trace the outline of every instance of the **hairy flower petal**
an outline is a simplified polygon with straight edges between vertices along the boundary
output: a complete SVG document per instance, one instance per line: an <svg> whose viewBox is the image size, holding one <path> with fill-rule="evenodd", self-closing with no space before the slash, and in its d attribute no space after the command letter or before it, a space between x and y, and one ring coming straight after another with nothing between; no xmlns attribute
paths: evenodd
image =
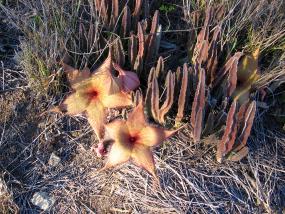
<svg viewBox="0 0 285 214"><path fill-rule="evenodd" d="M108 156L107 161L103 169L107 169L114 166L127 162L130 159L131 155L131 149L127 146L118 141L115 141L112 146Z"/></svg>
<svg viewBox="0 0 285 214"><path fill-rule="evenodd" d="M165 139L169 137L177 131L168 131L158 127L146 126L148 127L143 128L140 133L140 144L142 144L148 146L157 146L161 144Z"/></svg>
<svg viewBox="0 0 285 214"><path fill-rule="evenodd" d="M163 128L151 126L147 124L145 117L143 105L143 104L142 100L134 109L129 115L128 119L126 123L128 127L130 133L139 133L139 143L149 146L156 146L163 142L164 140L172 135L178 131L179 129L171 131L163 129Z"/></svg>
<svg viewBox="0 0 285 214"><path fill-rule="evenodd" d="M125 92L129 92L137 88L140 84L139 78L138 77L136 73L128 71L123 70L118 64L114 63L113 65L115 69L119 72L119 78L120 78L122 82L122 88Z"/></svg>
<svg viewBox="0 0 285 214"><path fill-rule="evenodd" d="M127 92L131 91L139 87L140 83L139 79L136 73L128 71L125 71L125 73L122 77L123 83L123 89L126 93Z"/></svg>
<svg viewBox="0 0 285 214"><path fill-rule="evenodd" d="M84 94L84 90L86 93L88 90L96 88L96 91L97 89L99 93L100 92L101 97L107 95L108 95L108 93L106 89L110 84L109 80L106 76L106 75L101 74L103 75L95 75L90 78L87 79L79 83L78 83L74 86L76 90L81 90Z"/></svg>
<svg viewBox="0 0 285 214"><path fill-rule="evenodd" d="M124 133L128 132L128 127L126 126L126 122L122 120L115 120L105 125L106 131L107 135L108 133L108 138L116 139L118 141L123 141L124 139L122 135L122 134L126 134Z"/></svg>
<svg viewBox="0 0 285 214"><path fill-rule="evenodd" d="M118 108L122 107L131 106L132 104L132 100L130 94L121 93L118 93L110 95L104 97L102 100L103 103L105 107L110 108Z"/></svg>
<svg viewBox="0 0 285 214"><path fill-rule="evenodd" d="M144 113L143 103L141 100L140 102L129 115L126 124L128 127L130 132L132 133L136 133L143 129L147 124L146 125L146 121Z"/></svg>
<svg viewBox="0 0 285 214"><path fill-rule="evenodd" d="M94 130L99 139L102 139L104 135L104 126L106 119L106 111L104 107L101 102L91 102L86 111L87 113L87 118L89 123Z"/></svg>
<svg viewBox="0 0 285 214"><path fill-rule="evenodd" d="M155 177L157 177L155 168L154 159L152 153L152 152L149 147L141 144L135 144L132 150L131 155L132 161L138 166L143 168Z"/></svg>
<svg viewBox="0 0 285 214"><path fill-rule="evenodd" d="M70 95L59 105L59 109L64 112L65 112L70 115L75 115L81 113L85 111L90 102L85 96L82 96L82 94L77 92L75 92Z"/></svg>
<svg viewBox="0 0 285 214"><path fill-rule="evenodd" d="M113 94L118 92L122 90L122 81L119 77L114 71L115 71L113 66L111 48L109 54L107 58L97 70L96 68L95 74L94 72L93 76L95 75L100 76L104 78L104 83L107 79L108 82L106 86L105 84L105 90L106 90L108 94Z"/></svg>

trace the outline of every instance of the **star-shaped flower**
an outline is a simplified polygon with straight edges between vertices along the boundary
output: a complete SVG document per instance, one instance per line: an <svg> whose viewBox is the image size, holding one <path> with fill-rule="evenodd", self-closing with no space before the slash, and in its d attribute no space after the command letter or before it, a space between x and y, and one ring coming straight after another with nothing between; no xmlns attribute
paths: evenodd
<svg viewBox="0 0 285 214"><path fill-rule="evenodd" d="M110 81L110 89L109 93L114 94L112 93L117 93L117 91L129 92L137 88L140 84L139 78L138 77L136 73L130 71L126 71L121 68L120 65L116 64L113 60L112 53L112 49L110 49L109 54L107 58L102 64L99 68L97 68L93 75L87 67L82 70L81 71L70 66L62 62L62 66L64 70L67 75L67 78L73 89L75 84L87 79L93 76L98 74L103 75L106 79L106 80Z"/></svg>
<svg viewBox="0 0 285 214"><path fill-rule="evenodd" d="M161 144L165 139L171 136L179 130L179 129L172 131L150 125L147 123L145 118L142 101L134 109L129 115L127 121L120 120L116 120L106 125L106 132L110 139L113 139L113 143L110 147L110 151L109 151L106 164L102 170L124 163L130 160L136 165L141 167L146 170L156 178L157 178L153 156L151 147L157 146ZM106 155L106 149L103 145L102 142L96 152L103 156ZM110 141L106 141L109 143Z"/></svg>
<svg viewBox="0 0 285 214"><path fill-rule="evenodd" d="M135 73L125 71L113 62L110 53L108 57L104 62L96 71L93 75L87 69L80 71L73 69L69 66L67 70L67 77L68 77L74 92L67 97L59 106L60 110L65 112L70 115L74 115L85 112L87 115L88 120L90 124L99 138L102 138L104 133L104 126L106 115L106 108L116 108L130 106L132 103L131 96L127 92L134 89L139 86L139 81ZM131 81L129 80L128 76L131 76Z"/></svg>

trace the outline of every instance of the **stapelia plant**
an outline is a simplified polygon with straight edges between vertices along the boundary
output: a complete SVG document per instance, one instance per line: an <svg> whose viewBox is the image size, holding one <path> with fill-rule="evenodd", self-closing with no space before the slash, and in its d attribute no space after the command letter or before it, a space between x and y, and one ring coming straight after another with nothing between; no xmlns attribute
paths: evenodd
<svg viewBox="0 0 285 214"><path fill-rule="evenodd" d="M174 97L174 95L175 75L170 71L169 71L166 78L165 82L166 90L166 98L164 102L160 108L159 103L159 87L157 78L153 75L152 83L150 84L149 85L149 90L151 90L151 107L152 117L159 123L163 124L165 123L165 119L164 118L166 114L170 109L173 103Z"/></svg>
<svg viewBox="0 0 285 214"><path fill-rule="evenodd" d="M172 131L166 130L162 128L153 126L147 123L145 118L143 105L141 100L140 102L129 115L127 121L121 120L116 120L110 123L105 126L108 137L114 141L111 146L110 151L108 155L106 164L103 169L107 169L114 166L124 163L130 160L136 165L143 168L156 178L157 178L153 156L151 148L160 145L164 140L172 135L178 131L178 129ZM101 153L101 155L105 155L106 151L104 148L103 144L99 145L99 149L97 153Z"/></svg>
<svg viewBox="0 0 285 214"><path fill-rule="evenodd" d="M131 66L136 72L140 73L149 66L146 65L150 64L157 54L160 43L161 33L161 25L159 25L159 13L160 12L156 11L152 19L151 28L149 34L147 34L146 29L146 28L143 21L137 23L137 35L132 34L131 33L130 38L128 43L129 59Z"/></svg>
<svg viewBox="0 0 285 214"><path fill-rule="evenodd" d="M218 142L218 149L217 160L220 161L224 158L231 160L239 160L247 154L246 142L251 129L256 107L254 102L249 103L249 94L253 84L259 76L258 69L258 61L259 49L255 50L253 53L245 55L241 52L237 52L227 59L223 66L219 67L220 52L224 50L221 41L221 31L223 23L219 21L224 14L222 6L219 10L215 10L211 7L206 10L204 25L197 37L197 40L192 57L192 66L184 65L182 70L178 67L177 71L165 73L164 69L163 58L158 59L157 66L152 68L149 73L148 84L146 95L146 105L148 112L157 123L165 124L165 114L172 114L177 106L177 114L175 120L176 126L182 120L184 116L189 117L185 110L191 106L190 124L192 128L191 135L195 143L221 130L222 126L226 123L226 127L223 138ZM241 110L237 112L239 104L243 106L239 108L250 114L245 117L237 116ZM158 82L163 80L166 76L165 87L160 86ZM231 104L231 100L235 100L227 115L226 110ZM167 93L159 94L161 89ZM178 92L180 97L173 96ZM160 105L162 100L164 100L163 105ZM243 131L244 137L240 136ZM175 75L177 80L175 85Z"/></svg>
<svg viewBox="0 0 285 214"><path fill-rule="evenodd" d="M67 97L59 106L60 110L65 112L70 115L74 115L85 112L87 115L88 120L99 138L102 138L104 133L104 125L106 114L106 108L115 108L129 106L132 104L131 96L128 92L139 86L139 80L135 73L125 71L118 65L112 62L112 54L110 53L108 57L100 67L96 70L94 74L91 74L89 70L85 69L82 71L77 70L65 65L67 76L71 84L72 89L74 90L72 94ZM114 69L118 72L117 76L114 75Z"/></svg>
<svg viewBox="0 0 285 214"><path fill-rule="evenodd" d="M149 73L148 80L148 88L147 88L145 104L147 108L148 114L157 122L161 124L166 124L165 118L166 114L170 111L174 102L175 96L175 71L174 73L170 70L165 74L164 67L163 59L164 58L160 57L157 62L157 66L152 68ZM160 105L161 98L159 83L158 85L159 79L166 74L165 82L165 86L164 90L166 90L165 99L162 105ZM181 89L180 93L186 93L187 86L185 80L188 76L187 77L183 74L184 77L182 81L182 85L183 89ZM179 116L181 117L179 121L182 119L183 110L185 109L183 107L179 108ZM184 104L186 100L179 96L179 102ZM178 83L178 89L180 87Z"/></svg>
<svg viewBox="0 0 285 214"><path fill-rule="evenodd" d="M99 0L94 0L95 4L94 8L97 14L99 14L95 16L98 17L103 21L105 29L112 30L115 34L117 29L118 34L123 37L129 36L130 32L135 30L139 21L143 20L146 21L150 18L150 1L143 0L127 1L121 1L115 0L111 1Z"/></svg>
<svg viewBox="0 0 285 214"><path fill-rule="evenodd" d="M159 25L159 11L156 11L152 18L153 19L145 19L138 21L138 17L134 14L132 21L128 15L129 11L127 5L124 10L124 15L122 18L122 28L121 33L122 38L128 36L129 36L127 47L128 51L128 60L130 64L131 68L139 74L142 75L144 70L149 67L149 64L152 64L156 57L159 48L161 36L161 25ZM113 51L116 57L118 64L122 65L125 63L124 48L123 42L119 36L113 43ZM97 1L99 5L105 7L103 3L102 4ZM133 29L130 28L130 23L132 24ZM148 25L150 25L150 31L148 31ZM136 4L139 5L138 1ZM111 1L108 3L111 4ZM137 7L140 8L141 6ZM126 18L129 17L129 19ZM133 20L136 19L136 21Z"/></svg>

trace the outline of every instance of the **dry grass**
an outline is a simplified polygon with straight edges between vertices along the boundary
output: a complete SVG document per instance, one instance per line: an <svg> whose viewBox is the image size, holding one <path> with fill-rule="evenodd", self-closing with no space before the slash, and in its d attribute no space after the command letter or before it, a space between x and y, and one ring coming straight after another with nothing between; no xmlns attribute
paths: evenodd
<svg viewBox="0 0 285 214"><path fill-rule="evenodd" d="M102 51L98 39L101 32L101 24L98 17L91 15L92 11L92 3L70 0L62 2L60 1L24 1L18 0L13 2L7 2L6 5L0 6L9 20L12 26L16 26L22 33L20 48L21 52L17 53L19 61L27 76L29 84L33 90L42 95L60 93L62 92L61 83L61 78L59 70L59 64L60 60L66 60L71 65L82 68L87 65L91 67L101 54ZM94 28L92 34L88 35L90 27Z"/></svg>
<svg viewBox="0 0 285 214"><path fill-rule="evenodd" d="M14 213L19 209L21 213L39 213L39 209L30 203L34 192L45 191L56 200L51 212L62 213L213 213L269 213L285 211L285 133L277 124L271 122L270 109L259 108L248 144L250 151L247 158L237 163L227 162L219 165L215 160L215 135L196 144L192 142L189 131L185 129L169 140L160 148L155 149L155 158L161 185L157 190L153 188L152 179L147 173L129 163L108 172L97 172L103 165L103 161L95 156L91 148L96 142L93 132L83 117L68 117L52 114L40 115L47 109L54 105L61 99L63 88L61 79L50 80L48 75L61 73L56 61L68 50L72 57L72 64L82 68L87 64L91 67L101 57L106 43L96 46L96 39L90 44L84 47L76 42L79 37L78 24L82 14L86 15L85 24L89 25L90 11L87 9L90 1L67 1L63 4L58 1L29 1L22 10L23 1L18 0L12 5L0 5L5 14L9 16L12 26L20 26L24 37L21 44L22 51L19 59L22 63L20 68L10 57L3 58L0 65L0 173L5 182L5 198L0 197L1 203L5 205L4 213ZM279 27L285 24L282 1L276 0L268 8L265 1L232 1L225 5L231 13L224 19L223 43L227 42L229 53L237 49L250 50L255 39L262 48L262 77L257 84L257 88L270 88L272 84L284 79L284 29ZM161 53L169 57L169 67L178 62L175 57L182 58L181 64L188 58L184 43L179 47L189 36L188 32L183 30L195 27L191 20L182 21L177 19L177 14L181 13L183 6L189 10L204 8L203 1L175 1L178 10L162 15L161 22L163 26L169 26L162 38L170 48ZM61 159L60 164L54 167L48 164L49 157L54 151ZM275 90L265 101L269 107L277 99ZM103 35L101 25L98 21L96 38ZM48 90L38 91L38 83L42 87L48 79ZM239 39L244 32L251 32L251 38ZM30 25L32 21L39 22L41 26ZM193 30L197 33L199 26Z"/></svg>

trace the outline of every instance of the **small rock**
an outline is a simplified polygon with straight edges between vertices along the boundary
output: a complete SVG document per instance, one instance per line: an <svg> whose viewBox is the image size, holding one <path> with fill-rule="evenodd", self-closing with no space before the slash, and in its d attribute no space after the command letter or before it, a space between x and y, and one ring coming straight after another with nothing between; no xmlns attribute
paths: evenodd
<svg viewBox="0 0 285 214"><path fill-rule="evenodd" d="M49 197L47 193L43 192L36 192L33 196L31 200L31 201L34 205L39 207L41 209L45 211L51 208L52 204L53 205L55 201L53 198Z"/></svg>
<svg viewBox="0 0 285 214"><path fill-rule="evenodd" d="M59 157L53 152L50 157L48 163L50 166L57 166L60 162L61 161L60 157Z"/></svg>

